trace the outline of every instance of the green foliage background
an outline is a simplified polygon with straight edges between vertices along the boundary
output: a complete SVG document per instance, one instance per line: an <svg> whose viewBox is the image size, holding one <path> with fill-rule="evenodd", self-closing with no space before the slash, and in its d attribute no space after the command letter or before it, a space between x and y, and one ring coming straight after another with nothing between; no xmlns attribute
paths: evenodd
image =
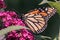
<svg viewBox="0 0 60 40"><path fill-rule="evenodd" d="M56 8L57 9L57 13L51 18L50 19L48 22L48 25L45 31L37 35L34 36L36 36L36 40L48 40L50 39L41 39L40 36L41 35L43 35L48 36L52 38L51 40L53 40L56 36L57 39L55 40L58 40L59 29L60 25L60 4L55 2L48 3L40 5L41 6L37 5L43 0L5 0L6 3L8 8L5 9L8 10L13 10L17 12L20 16L25 13L28 12L28 11L33 9L36 8L44 6L52 6Z"/></svg>

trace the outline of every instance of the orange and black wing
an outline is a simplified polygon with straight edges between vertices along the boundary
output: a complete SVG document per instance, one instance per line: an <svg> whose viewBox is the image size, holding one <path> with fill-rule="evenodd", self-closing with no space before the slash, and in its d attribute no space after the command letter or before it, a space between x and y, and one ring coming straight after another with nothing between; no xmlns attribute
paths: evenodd
<svg viewBox="0 0 60 40"><path fill-rule="evenodd" d="M45 19L47 21L56 13L56 9L51 7L45 7L47 8L42 9L44 8L41 9L40 7L39 9L41 12L40 13Z"/></svg>
<svg viewBox="0 0 60 40"><path fill-rule="evenodd" d="M48 17L49 18L50 18L56 13L56 9L54 8L49 7L45 8L46 13L47 11Z"/></svg>
<svg viewBox="0 0 60 40"><path fill-rule="evenodd" d="M49 8L45 8L45 10L42 10L36 9L27 13L28 14L25 14L23 18L25 23L31 30L32 31L35 33L40 33L44 31L47 26L47 21L55 14L56 10L53 8L47 7Z"/></svg>
<svg viewBox="0 0 60 40"><path fill-rule="evenodd" d="M25 14L23 18L24 18L24 21L26 24L31 30L32 31L35 33L40 33L45 30L45 29L47 25L47 24L45 20L39 12L38 10L33 10L35 11L30 12L26 14Z"/></svg>

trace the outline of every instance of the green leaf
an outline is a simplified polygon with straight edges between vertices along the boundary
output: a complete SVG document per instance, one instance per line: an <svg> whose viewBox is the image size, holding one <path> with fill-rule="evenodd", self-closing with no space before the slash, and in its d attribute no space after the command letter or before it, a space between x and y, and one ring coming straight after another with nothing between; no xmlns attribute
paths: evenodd
<svg viewBox="0 0 60 40"><path fill-rule="evenodd" d="M52 38L47 36L41 35L35 35L35 40L52 40Z"/></svg>

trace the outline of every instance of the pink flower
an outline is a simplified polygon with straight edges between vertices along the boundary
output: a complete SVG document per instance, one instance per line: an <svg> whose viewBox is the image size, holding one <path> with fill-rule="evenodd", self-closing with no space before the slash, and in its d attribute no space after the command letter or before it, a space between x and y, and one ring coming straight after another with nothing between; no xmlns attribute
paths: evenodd
<svg viewBox="0 0 60 40"><path fill-rule="evenodd" d="M12 32L8 33L8 37L6 37L6 40L18 40L18 33L15 32L17 31L10 31Z"/></svg>
<svg viewBox="0 0 60 40"><path fill-rule="evenodd" d="M34 40L34 38L33 34L29 32L29 31L25 29L21 29L21 31L20 29L18 33L18 31L13 31L8 34L6 39L8 40L12 40L12 38L15 40L15 39L18 40L16 39L21 40Z"/></svg>
<svg viewBox="0 0 60 40"><path fill-rule="evenodd" d="M9 15L7 15L6 19L8 20L12 20L12 17Z"/></svg>
<svg viewBox="0 0 60 40"><path fill-rule="evenodd" d="M23 37L27 40L34 40L34 37L32 33L25 29L21 29L21 33Z"/></svg>
<svg viewBox="0 0 60 40"><path fill-rule="evenodd" d="M10 26L10 22L8 21L7 21L3 23L5 27L6 27Z"/></svg>
<svg viewBox="0 0 60 40"><path fill-rule="evenodd" d="M0 12L0 18L3 18L7 16L7 13L5 12Z"/></svg>
<svg viewBox="0 0 60 40"><path fill-rule="evenodd" d="M13 11L7 11L3 12L0 12L0 19L2 19L3 23L4 26L7 27L13 25L20 25L18 26L22 25L20 26L25 26L25 25L21 19L19 19L17 14Z"/></svg>
<svg viewBox="0 0 60 40"><path fill-rule="evenodd" d="M17 17L17 15L14 11L10 11L9 14L9 15L13 17Z"/></svg>
<svg viewBox="0 0 60 40"><path fill-rule="evenodd" d="M19 40L26 40L24 37L20 37Z"/></svg>
<svg viewBox="0 0 60 40"><path fill-rule="evenodd" d="M25 25L21 19L17 19L16 22L15 26L16 25L18 25L25 26Z"/></svg>
<svg viewBox="0 0 60 40"><path fill-rule="evenodd" d="M2 18L2 21L5 22L6 22L7 19L6 18Z"/></svg>
<svg viewBox="0 0 60 40"><path fill-rule="evenodd" d="M3 16L2 12L0 12L0 17Z"/></svg>
<svg viewBox="0 0 60 40"><path fill-rule="evenodd" d="M4 0L0 0L0 8L6 8L6 6L4 2Z"/></svg>
<svg viewBox="0 0 60 40"><path fill-rule="evenodd" d="M2 20L4 27L8 27L12 25L26 26L25 25L25 23L24 25L23 20L19 19L17 14L13 11L7 11L5 12L0 12L0 17ZM7 35L6 40L34 40L34 38L33 34L29 32L29 31L25 29L20 29L22 30L16 31L17 30L9 32Z"/></svg>

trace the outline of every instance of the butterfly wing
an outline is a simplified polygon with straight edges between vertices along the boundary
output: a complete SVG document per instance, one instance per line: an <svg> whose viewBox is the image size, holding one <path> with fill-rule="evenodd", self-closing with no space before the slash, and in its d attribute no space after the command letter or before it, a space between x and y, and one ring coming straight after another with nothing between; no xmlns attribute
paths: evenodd
<svg viewBox="0 0 60 40"><path fill-rule="evenodd" d="M45 8L45 10L46 11L48 15L48 19L52 17L56 12L56 9L54 8L49 7Z"/></svg>
<svg viewBox="0 0 60 40"><path fill-rule="evenodd" d="M25 14L23 18L25 23L31 30L32 31L35 33L40 33L44 31L47 26L47 21L55 14L56 10L53 8L48 7L48 8L43 9L45 10L41 9L41 10L36 9L32 11L28 12L30 13Z"/></svg>
<svg viewBox="0 0 60 40"><path fill-rule="evenodd" d="M40 7L39 9L41 12L40 13L45 19L47 21L56 13L56 9L51 7L48 7L44 8L41 9Z"/></svg>
<svg viewBox="0 0 60 40"><path fill-rule="evenodd" d="M32 33L40 33L45 30L46 26L47 25L45 19L41 16L43 15L39 15L41 14L35 12L33 15L33 12L31 12L26 14L25 14L23 18L24 18L24 21L26 24L31 30L32 31L34 32Z"/></svg>

